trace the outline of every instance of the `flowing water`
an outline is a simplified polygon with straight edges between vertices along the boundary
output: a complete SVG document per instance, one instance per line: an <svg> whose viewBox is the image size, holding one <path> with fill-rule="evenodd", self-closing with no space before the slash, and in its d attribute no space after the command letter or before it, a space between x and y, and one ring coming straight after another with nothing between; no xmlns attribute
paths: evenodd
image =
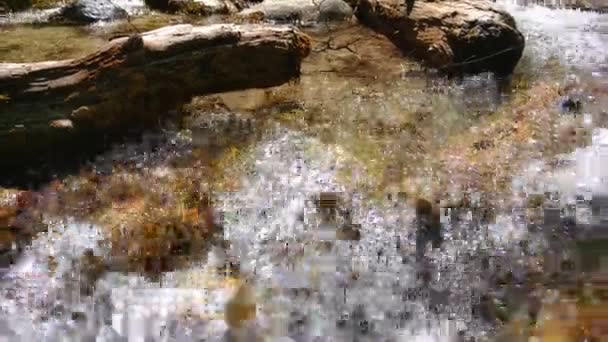
<svg viewBox="0 0 608 342"><path fill-rule="evenodd" d="M562 206L576 201L577 194L599 188L600 151L606 132L600 128L606 87L607 17L595 13L517 6L505 1L503 5L516 19L528 42L515 80L574 83L570 96L579 96L585 105L580 125L593 130L591 145L566 154L560 167L538 160L535 152L513 172L512 186L502 199L512 211L500 210L492 223L481 223L467 211L442 216L444 242L440 249L428 249L424 262L430 278L422 285L417 277L421 266L416 260L415 210L396 195L405 188L380 187L386 169L395 164L404 169L406 183L416 183L421 192L434 186L433 173L439 151L471 126L484 125L483 116L510 104L511 99L530 88L504 88L490 75L473 76L459 81L449 81L417 71L415 64L405 62L391 46L365 30L346 33L364 35L379 42L356 45L359 57L347 52L313 56L304 64L301 82L267 91L247 91L221 95L229 110L254 112L264 122L258 135L224 171L236 185L215 192L214 207L221 213L225 239L231 243L225 251L214 247L205 258L187 268L165 274L159 284L135 274L107 273L97 284L94 296L78 296L78 259L85 248L93 248L98 255L108 254L101 227L80 220L48 218L50 230L36 237L17 263L3 274L0 333L13 341L150 341L220 340L238 332L283 341L457 341L468 337L491 338L500 326L473 312L483 294L498 292L491 281L509 271L516 282L525 278L530 258L544 253L549 243L544 235L530 230L525 212L525 194L542 193L548 189L559 193ZM257 303L255 320L243 328L230 330L222 318L224 305L234 293L235 284L218 278L210 270L230 258L238 260L242 278L247 278ZM341 241L319 233L333 228L322 222L312 200L321 192L340 192L352 209L352 222L360 225L360 241ZM168 143L153 153L134 146L119 147L97 163L100 169L112 156L162 170L168 169L167 156L177 152L193 153L192 131L164 133ZM96 44L88 32L70 39ZM269 95L277 105L257 110ZM511 316L516 315L527 301L520 300L521 307L505 308ZM27 34L28 28L19 26L13 34ZM416 133L392 128L416 126ZM64 28L41 28L49 34ZM49 257L57 262L50 268Z"/></svg>

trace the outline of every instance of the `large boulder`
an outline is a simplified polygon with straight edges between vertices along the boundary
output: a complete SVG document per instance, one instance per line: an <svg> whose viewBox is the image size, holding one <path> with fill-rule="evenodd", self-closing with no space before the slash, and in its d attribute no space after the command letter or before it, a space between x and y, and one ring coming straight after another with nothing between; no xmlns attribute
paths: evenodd
<svg viewBox="0 0 608 342"><path fill-rule="evenodd" d="M502 75L511 73L521 57L525 43L523 35L519 32L512 16L496 7L494 3L484 0L444 0L435 2L418 0L414 2L408 10L404 0L349 0L356 10L355 14L362 23L386 36L405 53L421 59L431 66L450 73L455 72L475 73L485 71L492 71Z"/></svg>
<svg viewBox="0 0 608 342"><path fill-rule="evenodd" d="M120 19L124 19L128 17L128 13L122 8L118 6L113 2L105 0L77 0L64 7L57 13L50 17L50 21L55 22L81 24L88 24L103 21L110 21Z"/></svg>
<svg viewBox="0 0 608 342"><path fill-rule="evenodd" d="M284 22L297 21L306 23L315 22L342 21L349 18L354 14L351 6L342 0L267 0L241 12L239 15L245 17L261 17L266 20Z"/></svg>
<svg viewBox="0 0 608 342"><path fill-rule="evenodd" d="M291 81L301 74L301 60L310 53L310 38L299 30L289 26L220 24L197 26L184 24L165 27L133 36L116 38L95 52L77 59L31 63L0 63L0 183L9 184L33 182L31 178L42 178L75 165L84 154L90 156L102 150L103 141L135 135L149 129L191 100L193 96L255 88L268 88Z"/></svg>

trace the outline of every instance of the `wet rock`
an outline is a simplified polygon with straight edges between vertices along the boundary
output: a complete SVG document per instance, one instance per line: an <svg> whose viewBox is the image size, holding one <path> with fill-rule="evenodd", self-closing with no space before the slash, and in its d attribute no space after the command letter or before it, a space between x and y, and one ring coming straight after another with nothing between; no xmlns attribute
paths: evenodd
<svg viewBox="0 0 608 342"><path fill-rule="evenodd" d="M18 256L17 235L12 229L0 228L0 268L7 268L11 266L16 260Z"/></svg>
<svg viewBox="0 0 608 342"><path fill-rule="evenodd" d="M52 22L56 22L78 24L89 24L101 21L109 21L128 18L128 14L125 10L110 1L104 0L76 0L61 9L58 13L51 16L49 20Z"/></svg>
<svg viewBox="0 0 608 342"><path fill-rule="evenodd" d="M248 284L243 284L238 289L235 294L226 304L224 311L224 318L227 324L231 329L232 333L237 331L248 323L254 320L256 315L256 305L253 290Z"/></svg>
<svg viewBox="0 0 608 342"><path fill-rule="evenodd" d="M512 16L488 1L463 0L439 1L415 1L410 15L406 14L405 3L401 0L349 0L350 4L357 3L355 14L361 23L385 35L406 54L415 56L432 66L448 73L477 73L485 71L492 71L502 75L510 74L520 59L524 46L524 36L519 32Z"/></svg>
<svg viewBox="0 0 608 342"><path fill-rule="evenodd" d="M592 11L597 12L604 13L608 13L608 1L604 0L577 0L574 5L573 7L580 10Z"/></svg>
<svg viewBox="0 0 608 342"><path fill-rule="evenodd" d="M169 7L169 1L167 0L145 0L145 5L152 9L164 11L167 11Z"/></svg>
<svg viewBox="0 0 608 342"><path fill-rule="evenodd" d="M64 305L60 304L56 304L52 309L51 308L50 315L55 318L60 318L65 315L67 310Z"/></svg>
<svg viewBox="0 0 608 342"><path fill-rule="evenodd" d="M360 225L356 224L345 224L337 229L336 234L336 240L355 241L359 241L361 237L361 234Z"/></svg>
<svg viewBox="0 0 608 342"><path fill-rule="evenodd" d="M259 16L266 20L282 22L298 22L307 23L316 22L343 21L349 19L353 13L351 6L342 0L268 0L261 3L239 13L239 16L246 17Z"/></svg>
<svg viewBox="0 0 608 342"><path fill-rule="evenodd" d="M449 305L449 299L451 293L449 289L439 289L429 288L429 308L438 314L445 306Z"/></svg>
<svg viewBox="0 0 608 342"><path fill-rule="evenodd" d="M236 13L246 7L247 3L242 0L145 0L146 3L150 8L173 13L183 13L199 15L226 14Z"/></svg>
<svg viewBox="0 0 608 342"><path fill-rule="evenodd" d="M474 317L480 318L488 322L494 322L497 316L496 313L496 307L491 296L487 295L483 295L479 298L479 302L475 304L472 308Z"/></svg>
<svg viewBox="0 0 608 342"><path fill-rule="evenodd" d="M151 131L166 119L168 124L177 114L169 108L180 108L194 96L248 88L266 88L289 81L300 74L300 60L310 52L310 38L295 28L266 25L229 25L219 24L200 26L184 25L169 26L144 33L145 39L138 35L116 39L92 53L79 59L37 64L33 70L30 64L4 63L0 65L0 91L9 101L0 106L1 117L11 117L3 122L0 138L0 153L3 157L0 180L7 182L28 183L31 177L22 172L30 168L37 173L31 176L38 182L50 179L53 173L75 170L79 164L99 153L110 141L115 142L125 138L138 136L149 127ZM71 117L74 129L54 129L47 124L56 117ZM158 76L167 70L166 62L179 64L169 78ZM70 115L84 106L87 118L75 119ZM205 69L209 77L191 77L197 69ZM161 94L153 104L147 100L153 92ZM235 71L236 62L242 63L247 72ZM225 68L228 56L235 56L230 69ZM24 96L32 91L41 91L41 95ZM117 101L96 101L107 96ZM23 139L31 133L39 139ZM95 120L95 116L103 113L104 120ZM85 92L73 92L68 89L85 89ZM141 111L133 108L145 105L146 110ZM45 110L35 110L35 106L43 106ZM221 58L208 58L210 53ZM150 71L156 68L163 71L157 73ZM28 75L35 69L36 77ZM31 82L36 83L36 87L27 86ZM98 77L109 81L97 82ZM128 93L120 89L124 87L129 88ZM92 99L89 95L92 91L96 94ZM133 70L131 63L139 66ZM66 95L69 99L69 106L65 101ZM189 55L188 50L197 51Z"/></svg>
<svg viewBox="0 0 608 342"><path fill-rule="evenodd" d="M347 20L352 17L353 11L351 7L345 2L341 0L325 0L320 2L319 9L318 21L322 22L335 21L342 21Z"/></svg>
<svg viewBox="0 0 608 342"><path fill-rule="evenodd" d="M80 266L81 276L80 278L81 294L86 295L92 295L96 281L98 280L107 269L106 264L101 256L96 256L93 251L93 250L89 249L84 252L82 257L80 259Z"/></svg>
<svg viewBox="0 0 608 342"><path fill-rule="evenodd" d="M82 312L72 312L71 315L71 320L78 322L86 321L87 320L87 316L86 313Z"/></svg>
<svg viewBox="0 0 608 342"><path fill-rule="evenodd" d="M218 152L229 145L237 145L245 142L255 133L256 121L255 119L247 115L239 113L223 112L210 113L206 112L195 116L188 124L192 133L192 141L194 146L199 149L203 149L210 153Z"/></svg>
<svg viewBox="0 0 608 342"><path fill-rule="evenodd" d="M336 327L339 328L345 328L349 320L349 316L350 316L348 312L345 312L340 315L340 316L336 321Z"/></svg>
<svg viewBox="0 0 608 342"><path fill-rule="evenodd" d="M305 337L310 325L309 319L306 315L302 313L297 311L292 311L294 312L290 312L290 316L288 322L288 331L289 335L293 337L297 341L302 339L302 337Z"/></svg>
<svg viewBox="0 0 608 342"><path fill-rule="evenodd" d="M428 242L432 243L433 248L438 248L440 245L443 239L441 231L440 210L439 206L430 202L429 200L419 198L415 200L416 220L416 253L419 258L423 256Z"/></svg>
<svg viewBox="0 0 608 342"><path fill-rule="evenodd" d="M570 112L579 113L582 108L582 103L578 100L573 99L569 97L567 98L562 100L560 107L561 107L563 111Z"/></svg>
<svg viewBox="0 0 608 342"><path fill-rule="evenodd" d="M35 233L40 231L44 228L40 214L36 212L34 207L37 202L37 197L33 192L3 189L0 189L0 268L4 268L8 267L15 262L23 248L30 240Z"/></svg>

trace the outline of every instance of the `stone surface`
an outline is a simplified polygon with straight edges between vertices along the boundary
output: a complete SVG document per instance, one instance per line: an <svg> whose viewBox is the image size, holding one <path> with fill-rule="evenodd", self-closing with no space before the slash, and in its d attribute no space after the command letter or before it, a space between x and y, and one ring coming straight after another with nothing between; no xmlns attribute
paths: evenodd
<svg viewBox="0 0 608 342"><path fill-rule="evenodd" d="M50 22L63 22L83 24L87 24L102 21L110 21L118 19L123 19L128 17L128 13L123 9L110 1L104 0L77 0L64 7L56 14L50 17Z"/></svg>
<svg viewBox="0 0 608 342"><path fill-rule="evenodd" d="M573 7L578 9L585 10L595 11L603 13L608 13L608 1L606 0L577 0L574 5Z"/></svg>
<svg viewBox="0 0 608 342"><path fill-rule="evenodd" d="M284 83L299 76L301 60L310 53L310 39L294 27L267 25L244 25L218 24L203 26L179 25L166 27L134 36L115 39L93 54L77 59L26 64L0 63L0 93L9 100L0 103L0 133L0 153L4 157L0 164L0 180L16 184L23 176L24 164L35 165L35 170L44 170L46 164L50 169L64 166L84 153L98 153L107 135L98 130L109 132L115 137L133 134L148 127L157 127L160 116L167 116L194 96L250 88L265 88Z"/></svg>
<svg viewBox="0 0 608 342"><path fill-rule="evenodd" d="M175 13L183 13L199 15L226 14L230 14L238 12L247 6L247 2L243 0L146 0L146 3L150 8Z"/></svg>
<svg viewBox="0 0 608 342"><path fill-rule="evenodd" d="M493 2L469 0L431 2L427 1L416 1L408 14L403 0L349 0L352 5L356 4L356 16L365 25L385 35L406 54L419 58L431 66L447 72L458 72L475 73L485 71L493 71L500 75L510 74L521 57L525 43L523 35L519 32L511 15L497 8Z"/></svg>
<svg viewBox="0 0 608 342"><path fill-rule="evenodd" d="M284 22L300 21L305 23L312 22L343 21L351 17L353 13L352 8L348 4L341 0L268 0L242 11L239 15L246 17L250 17L259 14L266 20Z"/></svg>

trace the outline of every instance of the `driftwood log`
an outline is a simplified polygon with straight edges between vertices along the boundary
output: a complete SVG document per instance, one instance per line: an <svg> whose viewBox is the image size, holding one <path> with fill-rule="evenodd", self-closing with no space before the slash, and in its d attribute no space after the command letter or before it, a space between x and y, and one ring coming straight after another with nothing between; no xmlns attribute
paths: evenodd
<svg viewBox="0 0 608 342"><path fill-rule="evenodd" d="M475 73L485 71L492 71L502 75L510 74L520 59L524 48L524 37L518 30L512 16L499 8L492 2L485 0L347 0L355 9L355 14L360 22L386 36L406 54L419 58L431 66L449 73Z"/></svg>
<svg viewBox="0 0 608 342"><path fill-rule="evenodd" d="M220 24L201 27L186 25L171 26L133 36L116 39L95 53L79 59L22 64L0 63L0 177L23 172L32 166L39 167L43 162L67 160L89 147L98 149L104 140L158 125L160 118L197 95L243 89L275 86L299 77L301 60L309 53L310 43L307 36L294 28L265 25L244 25Z"/></svg>

